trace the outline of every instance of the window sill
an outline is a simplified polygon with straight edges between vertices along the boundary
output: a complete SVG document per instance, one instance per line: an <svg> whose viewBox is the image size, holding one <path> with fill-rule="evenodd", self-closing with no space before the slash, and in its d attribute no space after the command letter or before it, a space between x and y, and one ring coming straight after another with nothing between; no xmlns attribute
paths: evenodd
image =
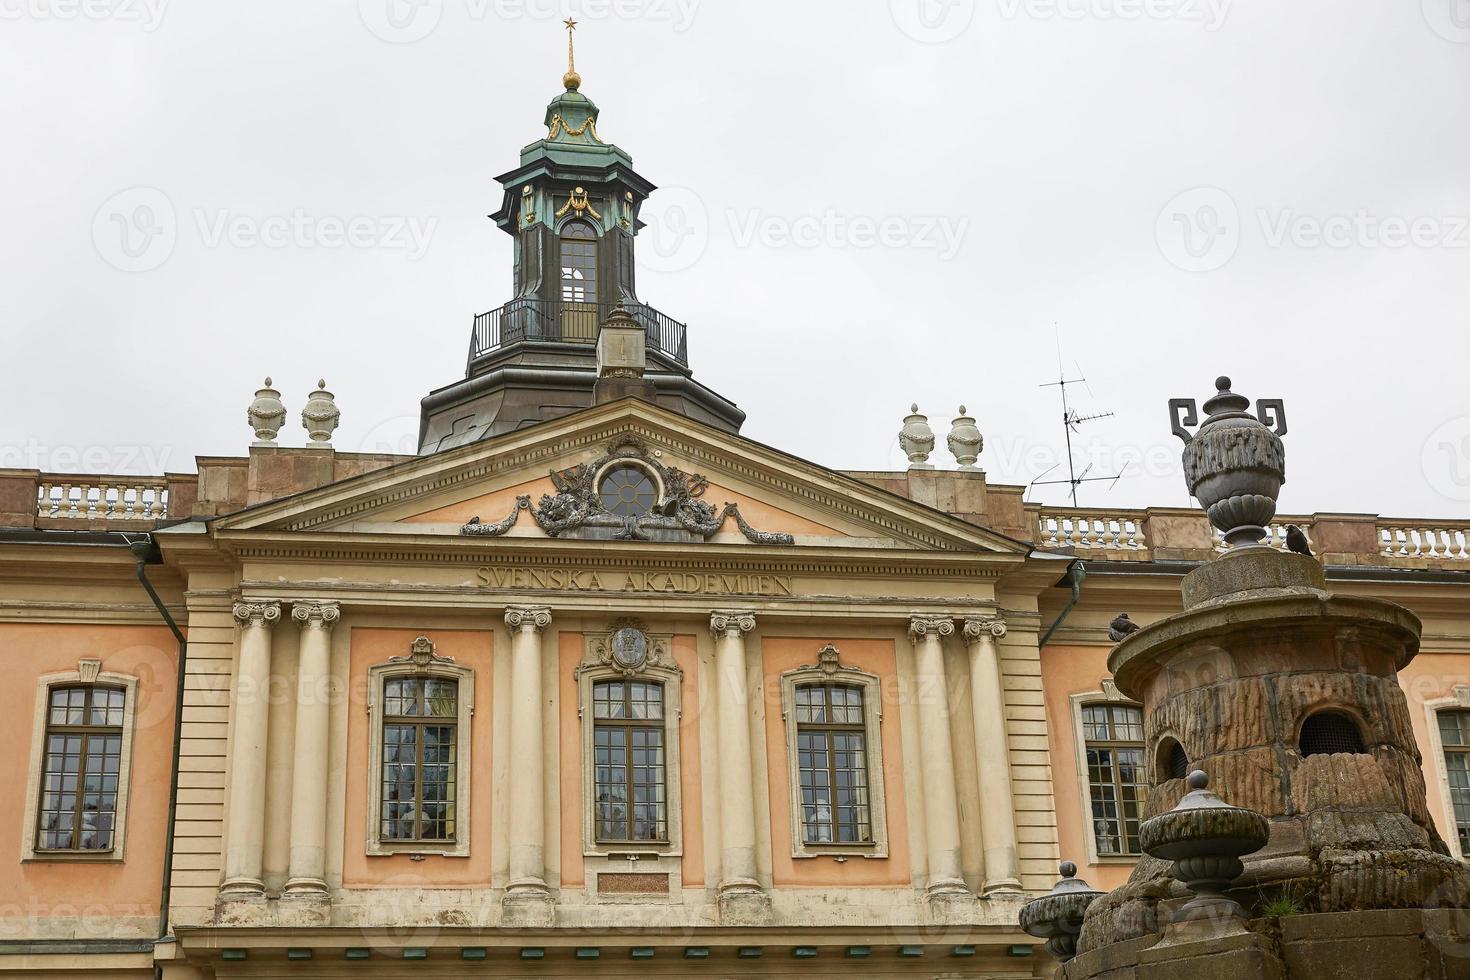
<svg viewBox="0 0 1470 980"><path fill-rule="evenodd" d="M123 863L123 857L114 851L96 852L52 851L33 851L22 858L22 863Z"/></svg>
<svg viewBox="0 0 1470 980"><path fill-rule="evenodd" d="M1136 865L1145 856L1141 854L1131 855L1099 855L1093 858L1093 864L1099 866L1113 866L1120 865L1125 866Z"/></svg>
<svg viewBox="0 0 1470 980"><path fill-rule="evenodd" d="M614 858L626 856L641 858L677 858L682 857L682 847L670 842L631 842L626 844L612 843L599 843L584 850L583 858Z"/></svg>
<svg viewBox="0 0 1470 980"><path fill-rule="evenodd" d="M875 843L869 844L839 845L806 845L793 849L792 856L796 860L823 858L860 858L868 860L887 859L889 855L886 845Z"/></svg>
<svg viewBox="0 0 1470 980"><path fill-rule="evenodd" d="M397 857L402 856L423 858L430 857L459 858L468 858L470 855L467 847L442 848L415 844L394 845L386 844L374 844L369 846L366 852L368 857Z"/></svg>

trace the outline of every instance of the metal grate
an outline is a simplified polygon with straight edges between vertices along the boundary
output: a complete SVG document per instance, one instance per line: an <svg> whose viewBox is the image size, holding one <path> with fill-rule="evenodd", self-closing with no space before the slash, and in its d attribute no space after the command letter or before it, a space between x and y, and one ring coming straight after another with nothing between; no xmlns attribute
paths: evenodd
<svg viewBox="0 0 1470 980"><path fill-rule="evenodd" d="M1308 718L1302 728L1300 738L1300 750L1303 757L1315 755L1344 753L1361 754L1366 751L1362 736L1355 722L1346 715L1338 712L1322 712Z"/></svg>
<svg viewBox="0 0 1470 980"><path fill-rule="evenodd" d="M1164 755L1164 763L1165 779L1185 779L1189 772L1189 759L1183 747L1179 742L1170 740Z"/></svg>

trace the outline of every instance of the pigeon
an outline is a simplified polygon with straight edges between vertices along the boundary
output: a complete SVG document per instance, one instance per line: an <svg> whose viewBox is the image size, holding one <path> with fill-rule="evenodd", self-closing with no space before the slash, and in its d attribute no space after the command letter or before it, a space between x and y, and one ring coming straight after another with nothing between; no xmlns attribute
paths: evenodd
<svg viewBox="0 0 1470 980"><path fill-rule="evenodd" d="M1306 536L1299 526L1292 524L1287 526L1286 545L1289 551L1309 557L1314 557Z"/></svg>
<svg viewBox="0 0 1470 980"><path fill-rule="evenodd" d="M466 526L475 526L481 523L480 517L477 515L471 518Z"/></svg>
<svg viewBox="0 0 1470 980"><path fill-rule="evenodd" d="M1132 633L1138 632L1142 628L1130 619L1128 614L1124 612L1119 614L1110 624L1108 632L1109 638L1114 642L1120 642Z"/></svg>

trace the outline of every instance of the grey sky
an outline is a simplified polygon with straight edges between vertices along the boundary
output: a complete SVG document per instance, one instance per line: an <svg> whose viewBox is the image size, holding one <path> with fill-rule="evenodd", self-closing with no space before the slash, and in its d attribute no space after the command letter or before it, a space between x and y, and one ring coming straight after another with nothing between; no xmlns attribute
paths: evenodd
<svg viewBox="0 0 1470 980"><path fill-rule="evenodd" d="M688 325L695 376L749 411L746 435L835 468L900 468L896 433L912 400L931 416L941 444L961 401L980 421L991 480L1024 484L1058 459L1062 436L1055 390L1058 324L1067 370L1087 372L1077 408L1118 414L1083 431L1078 457L1097 447L1099 471L1142 456L1118 486L1085 486L1081 502L1099 506L1186 505L1165 406L1170 396L1206 397L1223 371L1250 397L1284 397L1290 423L1284 512L1355 510L1398 516L1462 516L1470 507L1470 9L1466 0L1296 0L831 0L348 0L235 4L189 0L0 0L0 102L5 393L0 402L0 465L68 470L191 471L195 454L242 455L250 438L243 412L264 375L273 375L292 415L284 440L299 445L305 393L325 376L344 411L338 449L408 449L422 395L461 376L472 316L510 298L510 240L486 219L521 146L543 135L542 114L564 71L566 11L577 15L581 89L603 109L599 128L657 185L640 242L640 297Z"/></svg>

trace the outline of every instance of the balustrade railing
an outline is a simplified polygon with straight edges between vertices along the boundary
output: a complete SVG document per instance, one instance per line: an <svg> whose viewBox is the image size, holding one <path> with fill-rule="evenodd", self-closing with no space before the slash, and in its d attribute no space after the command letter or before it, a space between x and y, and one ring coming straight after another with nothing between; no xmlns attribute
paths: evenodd
<svg viewBox="0 0 1470 980"><path fill-rule="evenodd" d="M1105 551L1110 552L1123 551L1142 552L1148 549L1145 528L1146 511L1058 510L1042 510L1040 517L1040 540L1037 546L1047 549L1071 548L1079 552Z"/></svg>
<svg viewBox="0 0 1470 980"><path fill-rule="evenodd" d="M1384 557L1461 562L1470 562L1470 521L1449 522L1379 519L1378 531Z"/></svg>
<svg viewBox="0 0 1470 980"><path fill-rule="evenodd" d="M580 302L553 302L525 299L518 299L475 317L468 359L471 368L476 360L499 349L521 342L559 343L588 346L596 344L601 325L619 307L615 304ZM648 349L662 354L687 367L687 327L646 304L624 304L623 308L644 328Z"/></svg>
<svg viewBox="0 0 1470 980"><path fill-rule="evenodd" d="M38 484L36 517L44 519L75 519L82 520L156 522L167 516L168 490L166 482L161 478L116 476L67 476L43 474Z"/></svg>

